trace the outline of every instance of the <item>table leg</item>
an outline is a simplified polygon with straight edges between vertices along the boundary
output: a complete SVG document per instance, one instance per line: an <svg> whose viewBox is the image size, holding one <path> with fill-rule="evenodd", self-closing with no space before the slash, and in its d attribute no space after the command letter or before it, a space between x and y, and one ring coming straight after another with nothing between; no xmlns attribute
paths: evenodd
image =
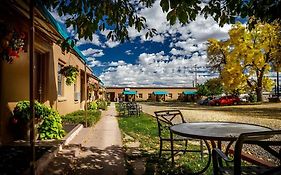
<svg viewBox="0 0 281 175"><path fill-rule="evenodd" d="M172 165L174 165L174 154L173 141L173 134L171 130L170 132L170 139L171 149L171 153Z"/></svg>

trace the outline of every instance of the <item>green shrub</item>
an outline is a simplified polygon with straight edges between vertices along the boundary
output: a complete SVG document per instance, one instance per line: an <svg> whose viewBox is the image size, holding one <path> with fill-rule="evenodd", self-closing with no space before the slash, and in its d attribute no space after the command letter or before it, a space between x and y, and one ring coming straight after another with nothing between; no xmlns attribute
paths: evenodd
<svg viewBox="0 0 281 175"><path fill-rule="evenodd" d="M85 111L81 110L71 113L64 116L62 116L62 119L63 123L79 124L83 124L85 127L86 122L85 117ZM101 113L100 111L96 110L97 111L91 110L93 111L87 111L87 122L88 126L92 126L94 124L100 119Z"/></svg>
<svg viewBox="0 0 281 175"><path fill-rule="evenodd" d="M104 100L98 99L100 100L97 100L98 109L106 110L107 108L107 102Z"/></svg>
<svg viewBox="0 0 281 175"><path fill-rule="evenodd" d="M97 102L95 101L88 103L88 108L86 109L91 110L97 110L98 108Z"/></svg>
<svg viewBox="0 0 281 175"><path fill-rule="evenodd" d="M111 102L112 101L106 100L107 106L110 106Z"/></svg>
<svg viewBox="0 0 281 175"><path fill-rule="evenodd" d="M54 109L49 108L49 115L43 118L43 122L39 127L38 129L39 133L39 138L43 140L50 139L58 139L62 138L65 134L62 124L62 120L60 116L57 111L52 110Z"/></svg>
<svg viewBox="0 0 281 175"><path fill-rule="evenodd" d="M255 94L249 94L249 101L252 102L257 102L257 95Z"/></svg>
<svg viewBox="0 0 281 175"><path fill-rule="evenodd" d="M59 139L63 137L65 132L64 131L62 125L60 116L57 111L44 105L45 104L40 104L39 102L35 101L34 107L35 111L36 123L34 124L38 124L38 128L39 139L45 140L46 139ZM30 119L30 102L28 101L19 101L13 111L12 121L15 126L13 127L23 128L29 123Z"/></svg>

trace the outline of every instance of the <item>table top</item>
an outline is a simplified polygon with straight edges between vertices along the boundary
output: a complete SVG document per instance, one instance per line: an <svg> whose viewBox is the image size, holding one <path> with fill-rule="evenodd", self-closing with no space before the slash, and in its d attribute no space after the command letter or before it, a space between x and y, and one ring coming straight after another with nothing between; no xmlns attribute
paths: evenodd
<svg viewBox="0 0 281 175"><path fill-rule="evenodd" d="M183 136L188 137L200 139L212 140L227 141L231 141L236 140L241 133L255 132L266 131L271 131L272 129L263 126L252 124L241 123L231 122L197 122L193 123L183 123L175 125L170 128L171 129L173 133Z"/></svg>

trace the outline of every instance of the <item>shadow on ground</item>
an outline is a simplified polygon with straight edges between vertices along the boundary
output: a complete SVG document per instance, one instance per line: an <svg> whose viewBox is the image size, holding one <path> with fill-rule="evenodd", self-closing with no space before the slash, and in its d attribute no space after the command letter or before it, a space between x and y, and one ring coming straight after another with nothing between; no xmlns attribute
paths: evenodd
<svg viewBox="0 0 281 175"><path fill-rule="evenodd" d="M80 148L74 147L63 150L49 165L45 170L44 174L66 174L87 175L92 175L96 174L101 175L123 175L125 171L123 159L120 157L124 156L122 148L117 146L112 146L105 149L106 150L101 150L94 147L84 147Z"/></svg>

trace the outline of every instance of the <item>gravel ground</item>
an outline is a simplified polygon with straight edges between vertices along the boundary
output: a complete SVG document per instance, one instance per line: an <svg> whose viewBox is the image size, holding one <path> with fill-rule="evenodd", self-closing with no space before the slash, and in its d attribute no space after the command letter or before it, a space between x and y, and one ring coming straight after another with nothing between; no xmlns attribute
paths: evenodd
<svg viewBox="0 0 281 175"><path fill-rule="evenodd" d="M210 121L227 121L249 123L256 124L269 127L273 129L281 129L281 103L267 103L259 105L248 105L226 106L201 106L196 104L178 103L142 103L142 108L144 112L149 114L154 115L154 111L160 110L173 109L179 109L183 114L187 122ZM260 158L269 160L273 160L274 163L280 163L261 150L253 147L246 146L246 152L250 152L254 154ZM274 139L281 139L280 137Z"/></svg>

